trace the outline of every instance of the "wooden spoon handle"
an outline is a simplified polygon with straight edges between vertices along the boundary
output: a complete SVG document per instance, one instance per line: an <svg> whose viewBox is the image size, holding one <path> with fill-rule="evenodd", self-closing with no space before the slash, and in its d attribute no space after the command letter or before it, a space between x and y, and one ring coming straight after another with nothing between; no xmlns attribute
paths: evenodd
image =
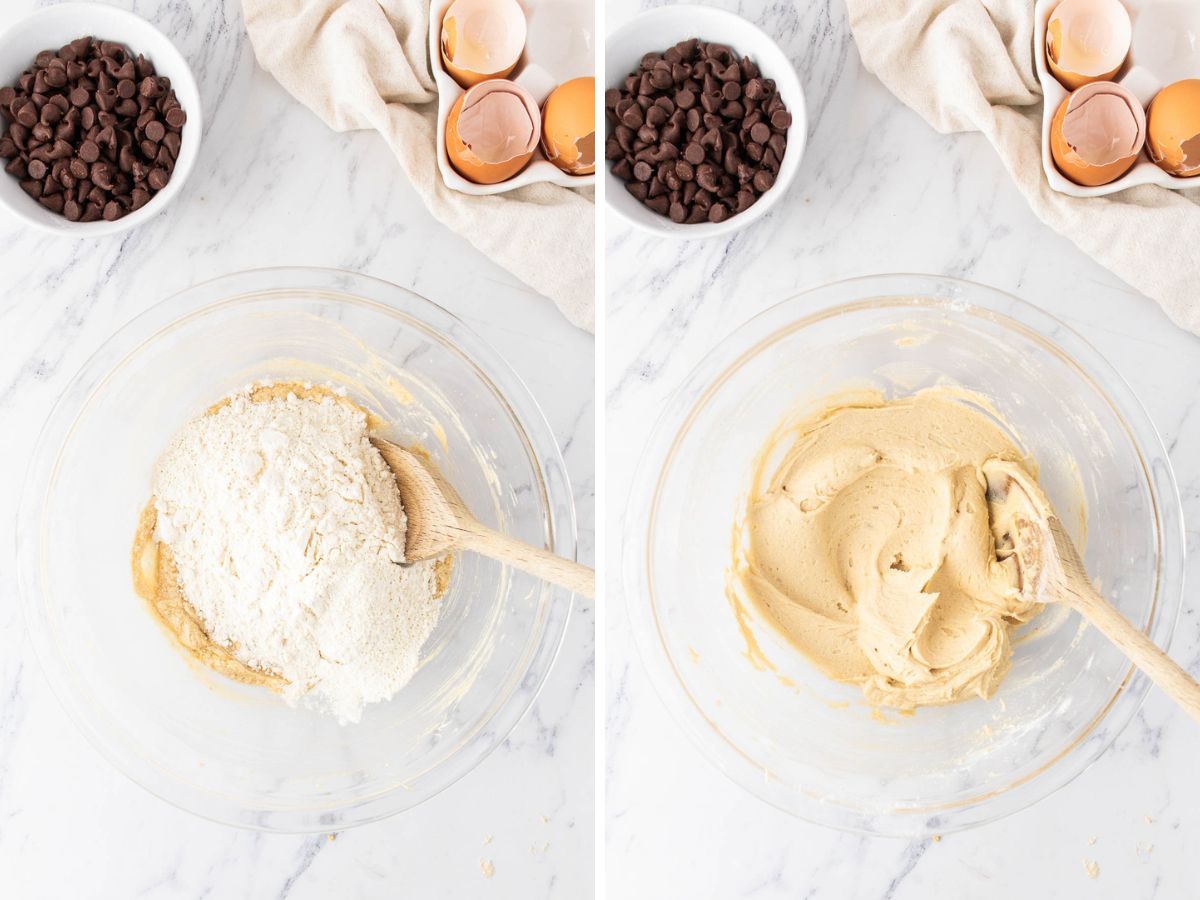
<svg viewBox="0 0 1200 900"><path fill-rule="evenodd" d="M1200 684L1143 633L1132 625L1110 604L1095 591L1076 590L1065 592L1064 600L1094 625L1165 693L1196 720L1200 723Z"/></svg>
<svg viewBox="0 0 1200 900"><path fill-rule="evenodd" d="M531 574L590 599L594 599L595 587L595 574L593 569L493 530L477 522L470 522L463 530L459 545L463 547Z"/></svg>

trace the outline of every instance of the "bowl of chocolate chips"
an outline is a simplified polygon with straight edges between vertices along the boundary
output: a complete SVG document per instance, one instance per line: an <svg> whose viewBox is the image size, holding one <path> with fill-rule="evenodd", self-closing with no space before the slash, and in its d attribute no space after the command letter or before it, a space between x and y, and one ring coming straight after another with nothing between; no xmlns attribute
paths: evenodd
<svg viewBox="0 0 1200 900"><path fill-rule="evenodd" d="M729 11L697 6L665 6L645 12L616 29L606 41L605 148L608 206L628 222L658 235L681 238L700 238L729 233L762 217L784 195L800 164L807 128L803 90L794 68L784 51L759 28Z"/></svg>
<svg viewBox="0 0 1200 900"><path fill-rule="evenodd" d="M98 3L65 3L41 9L12 25L0 38L0 205L28 225L76 237L95 237L132 228L161 211L183 185L198 153L202 126L199 94L187 61L163 34L137 15Z"/></svg>

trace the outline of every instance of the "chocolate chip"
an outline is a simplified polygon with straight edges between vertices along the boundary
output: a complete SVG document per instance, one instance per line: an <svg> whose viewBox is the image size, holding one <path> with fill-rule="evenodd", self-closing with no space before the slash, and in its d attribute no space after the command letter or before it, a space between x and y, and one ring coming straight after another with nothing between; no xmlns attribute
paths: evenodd
<svg viewBox="0 0 1200 900"><path fill-rule="evenodd" d="M100 189L106 191L111 191L113 185L111 168L108 163L102 161L91 164L89 175L91 181Z"/></svg>
<svg viewBox="0 0 1200 900"><path fill-rule="evenodd" d="M664 216L668 215L671 201L665 194L655 198L650 198L644 201L644 205L648 208L657 213Z"/></svg>
<svg viewBox="0 0 1200 900"><path fill-rule="evenodd" d="M698 167L696 171L696 181L699 186L705 190L714 192L718 190L719 181L718 180L715 167L709 164L705 164Z"/></svg>

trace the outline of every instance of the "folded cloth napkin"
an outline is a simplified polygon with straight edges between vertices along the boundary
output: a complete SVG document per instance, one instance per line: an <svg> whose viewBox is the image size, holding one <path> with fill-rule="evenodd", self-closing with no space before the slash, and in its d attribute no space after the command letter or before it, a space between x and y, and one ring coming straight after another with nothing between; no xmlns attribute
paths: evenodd
<svg viewBox="0 0 1200 900"><path fill-rule="evenodd" d="M493 196L471 196L448 189L441 179L436 160L436 87L429 70L427 45L429 0L243 0L246 25L258 62L292 94L336 130L375 129L384 137L432 215L537 291L551 298L574 325L594 332L594 201L592 193L540 183Z"/></svg>
<svg viewBox="0 0 1200 900"><path fill-rule="evenodd" d="M1178 192L1149 184L1097 198L1075 198L1052 190L1043 174L1040 149L1041 93L1033 62L1033 0L848 0L851 27L866 68L876 74L894 94L942 133L980 131L993 144L1013 180L1040 219L1135 288L1158 301L1173 321L1189 331L1200 334L1200 188Z"/></svg>

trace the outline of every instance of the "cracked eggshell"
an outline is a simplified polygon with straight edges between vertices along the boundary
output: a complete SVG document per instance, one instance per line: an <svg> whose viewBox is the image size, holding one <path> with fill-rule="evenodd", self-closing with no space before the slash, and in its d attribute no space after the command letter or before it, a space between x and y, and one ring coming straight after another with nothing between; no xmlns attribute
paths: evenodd
<svg viewBox="0 0 1200 900"><path fill-rule="evenodd" d="M546 157L560 169L572 175L589 175L595 173L595 82L593 77L581 77L565 82L554 89L543 104L541 146Z"/></svg>
<svg viewBox="0 0 1200 900"><path fill-rule="evenodd" d="M1070 91L1089 83L1108 81L1121 69L1129 52L1132 38L1132 28L1129 13L1119 0L1062 0L1050 15L1045 38L1047 64L1054 76Z"/></svg>
<svg viewBox="0 0 1200 900"><path fill-rule="evenodd" d="M1200 175L1200 79L1188 79L1171 84L1161 90L1151 102L1148 116L1147 143L1151 159L1161 168L1175 176L1191 177Z"/></svg>
<svg viewBox="0 0 1200 900"><path fill-rule="evenodd" d="M531 159L539 141L541 120L537 105L528 91L511 81L497 79L483 82L466 91L453 105L447 118L445 140L447 156L452 167L466 179L478 184L494 184L505 181L520 172Z"/></svg>
<svg viewBox="0 0 1200 900"><path fill-rule="evenodd" d="M461 87L469 88L489 79L506 77L515 69L524 48L527 34L527 24L524 12L516 0L455 0L443 15L440 40L442 65Z"/></svg>
<svg viewBox="0 0 1200 900"><path fill-rule="evenodd" d="M1051 122L1050 142L1053 159L1060 172L1070 180L1080 185L1095 186L1109 183L1120 177L1135 164L1145 142L1146 124L1144 111L1135 97L1121 85L1110 82L1096 82L1084 86L1071 93L1060 105Z"/></svg>

